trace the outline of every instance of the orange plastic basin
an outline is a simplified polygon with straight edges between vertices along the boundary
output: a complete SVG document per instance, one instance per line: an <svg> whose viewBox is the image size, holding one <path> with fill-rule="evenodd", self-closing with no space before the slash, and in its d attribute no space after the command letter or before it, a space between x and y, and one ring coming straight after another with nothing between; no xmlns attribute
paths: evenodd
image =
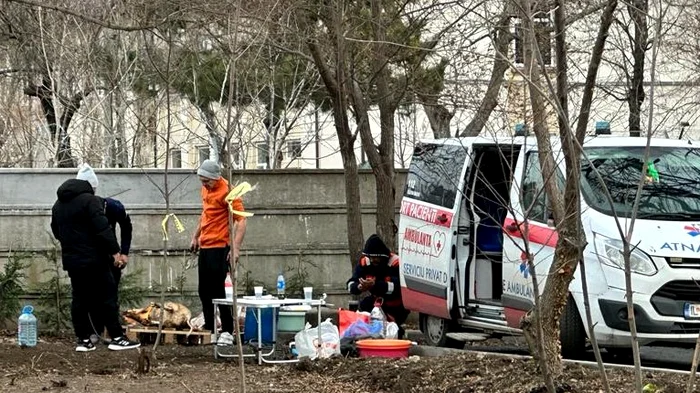
<svg viewBox="0 0 700 393"><path fill-rule="evenodd" d="M412 344L410 340L380 339L367 339L365 340L361 340L356 343L360 356L361 357L373 357L396 358L404 358L408 356L408 351Z"/></svg>

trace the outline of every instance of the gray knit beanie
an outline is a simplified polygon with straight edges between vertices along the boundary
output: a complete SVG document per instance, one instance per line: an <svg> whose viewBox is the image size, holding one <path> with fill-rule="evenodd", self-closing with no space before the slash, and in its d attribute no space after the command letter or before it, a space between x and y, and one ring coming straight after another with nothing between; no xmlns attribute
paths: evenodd
<svg viewBox="0 0 700 393"><path fill-rule="evenodd" d="M197 173L200 176L210 179L218 180L221 176L221 169L217 162L209 159L203 161L198 170Z"/></svg>

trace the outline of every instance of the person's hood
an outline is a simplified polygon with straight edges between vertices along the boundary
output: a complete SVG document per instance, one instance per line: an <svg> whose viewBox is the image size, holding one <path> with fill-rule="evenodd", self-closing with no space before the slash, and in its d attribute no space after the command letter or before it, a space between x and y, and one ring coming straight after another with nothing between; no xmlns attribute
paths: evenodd
<svg viewBox="0 0 700 393"><path fill-rule="evenodd" d="M67 202L73 199L82 194L88 193L89 194L94 194L92 186L88 181L76 179L70 179L66 181L58 188L57 193L58 200L62 202Z"/></svg>
<svg viewBox="0 0 700 393"><path fill-rule="evenodd" d="M362 253L367 256L386 257L388 258L390 255L390 250L379 236L373 233L367 240L364 247Z"/></svg>

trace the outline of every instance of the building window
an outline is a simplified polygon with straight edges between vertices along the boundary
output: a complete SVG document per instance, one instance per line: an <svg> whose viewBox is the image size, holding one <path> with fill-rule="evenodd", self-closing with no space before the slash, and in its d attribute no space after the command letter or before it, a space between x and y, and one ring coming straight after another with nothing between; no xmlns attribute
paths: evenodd
<svg viewBox="0 0 700 393"><path fill-rule="evenodd" d="M269 150L267 142L261 142L256 145L257 151L257 163L258 167L263 167L267 168L269 159Z"/></svg>
<svg viewBox="0 0 700 393"><path fill-rule="evenodd" d="M182 168L182 152L180 148L174 148L170 149L170 168Z"/></svg>
<svg viewBox="0 0 700 393"><path fill-rule="evenodd" d="M534 15L533 20L533 26L535 30L535 34L537 41L537 45L541 53L544 64L548 66L553 66L552 40L553 36L553 25L549 12L541 12ZM514 63L521 65L524 63L524 52L523 39L525 32L522 27L522 22L516 18L514 33Z"/></svg>
<svg viewBox="0 0 700 393"><path fill-rule="evenodd" d="M298 139L293 139L288 141L287 142L287 154L290 160L296 159L297 158L301 156L302 150L302 145L300 140Z"/></svg>
<svg viewBox="0 0 700 393"><path fill-rule="evenodd" d="M198 149L199 164L201 165L204 161L210 158L210 150L209 146L199 146Z"/></svg>

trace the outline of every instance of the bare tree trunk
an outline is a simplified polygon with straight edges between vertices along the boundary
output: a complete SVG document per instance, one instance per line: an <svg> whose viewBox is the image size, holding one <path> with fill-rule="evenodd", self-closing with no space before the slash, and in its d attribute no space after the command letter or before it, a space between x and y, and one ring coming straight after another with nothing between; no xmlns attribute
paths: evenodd
<svg viewBox="0 0 700 393"><path fill-rule="evenodd" d="M559 335L560 331L559 319L569 298L569 286L578 265L581 253L586 244L580 218L579 180L580 176L580 148L583 136L579 140L568 124L568 95L564 2L558 0L555 16L555 28L557 35L557 87L555 103L558 111L558 123L567 172L563 200L555 177L556 167L551 149L550 136L546 128L544 99L539 66L535 64L542 57L536 47L535 33L530 17L532 11L530 1L523 0L524 57L530 84L529 90L533 114L533 128L538 143L540 163L545 180L545 190L550 201L559 235L553 262L550 267L542 297L537 308L523 319L523 328L531 349L536 349L536 339L542 339L542 348L538 354L547 387L551 391L550 378L556 379L562 372ZM616 2L610 1L603 15L598 37L589 68L584 96L591 96L603 47ZM577 129L585 129L588 118L588 109L584 105L582 118ZM538 337L534 327L539 318L542 324L541 333L544 337Z"/></svg>
<svg viewBox="0 0 700 393"><path fill-rule="evenodd" d="M598 70L602 57L609 30L613 20L613 14L617 6L617 0L609 0L606 5L602 14L601 21L588 68L577 126L575 134L576 142L577 147L581 145L584 137L590 115L590 109ZM610 385L600 353L595 334L591 313L585 265L582 254L583 248L583 244L586 240L581 226L579 224L580 240L582 245L579 256L581 272L582 287L584 298L584 307L589 334L589 338L593 347L594 355L596 359L605 391L609 393L611 390ZM557 0L562 4L564 0ZM578 170L577 175L578 180Z"/></svg>
<svg viewBox="0 0 700 393"><path fill-rule="evenodd" d="M576 129L576 139L581 142L585 136L586 129L590 116L590 112L597 74L602 57L610 26L612 25L614 12L618 4L618 0L609 0L605 6L601 19L599 28L587 72L581 104L580 113Z"/></svg>
<svg viewBox="0 0 700 393"><path fill-rule="evenodd" d="M509 46L513 36L510 31L510 21L512 17L510 2L506 1L503 6L503 10L493 33L494 51L494 61L492 70L486 92L473 118L460 135L461 137L478 136L483 129L491 114L498 104L498 98L504 78L505 72L508 70L510 62L509 55Z"/></svg>
<svg viewBox="0 0 700 393"><path fill-rule="evenodd" d="M72 154L71 141L68 130L73 117L80 107L83 99L89 94L89 92L83 93L82 92L76 94L64 103L64 109L60 119L58 131L59 144L58 145L58 167L67 168L76 167L76 163Z"/></svg>
<svg viewBox="0 0 700 393"><path fill-rule="evenodd" d="M214 161L221 163L226 162L220 157L223 150L223 142L221 136L217 130L217 120L214 111L210 108L208 104L201 104L198 108L204 119L209 136L209 146L211 149L211 154Z"/></svg>
<svg viewBox="0 0 700 393"><path fill-rule="evenodd" d="M504 76L510 65L509 50L510 43L513 37L510 31L510 22L515 11L512 10L512 3L508 1L504 3L503 10L495 28L492 39L494 43L494 63L486 92L473 118L463 131L458 135L462 137L478 136L482 131L491 114L498 104L498 96L504 80ZM568 25L581 19L602 8L600 5L596 5L584 9L579 13L566 18L565 24Z"/></svg>
<svg viewBox="0 0 700 393"><path fill-rule="evenodd" d="M563 372L560 355L559 328L559 316L565 305L568 294L568 281L558 279L550 276L546 282L542 297L537 307L530 311L522 321L522 327L529 346L540 366L547 388L550 393L554 392L553 380ZM523 37L524 59L526 67L526 74L529 78L529 88L533 117L533 129L538 143L540 164L545 181L545 186L548 196L554 196L552 205L555 220L558 224L562 222L563 210L562 202L555 179L556 165L551 151L550 138L546 123L546 110L541 92L541 79L540 68L537 62L538 51L536 45L535 34L531 18L532 13L530 0L522 0L523 19ZM552 268L563 260L569 259L571 251L566 246L562 247L561 234L556 249Z"/></svg>
<svg viewBox="0 0 700 393"><path fill-rule="evenodd" d="M422 105L430 124L434 138L438 139L443 138L448 138L451 136L450 127L450 120L454 117L454 113L449 111L444 105L438 103L437 97L433 95L423 94L418 94L419 99L422 101Z"/></svg>
<svg viewBox="0 0 700 393"><path fill-rule="evenodd" d="M631 250L629 242L631 235L631 230L628 234L628 238L623 243L623 254L625 265L625 270L624 274L625 278L625 286L626 309L628 316L628 322L630 329L630 334L635 370L635 391L638 393L642 393L642 385L641 364L639 348L637 337L637 332L634 308L632 281L632 276L630 261Z"/></svg>
<svg viewBox="0 0 700 393"><path fill-rule="evenodd" d="M686 393L692 393L694 388L695 383L695 379L698 367L700 360L700 335L698 335L692 360L691 369L686 388Z"/></svg>
<svg viewBox="0 0 700 393"><path fill-rule="evenodd" d="M610 385L597 341L594 330L595 330L595 323L594 325L591 312L589 294L584 260L582 255L580 257L580 264L583 296L584 300L584 311L585 311L587 327L589 332L589 338L591 342L594 353L594 356L596 360L605 392L610 393L611 389Z"/></svg>
<svg viewBox="0 0 700 393"><path fill-rule="evenodd" d="M331 100L335 127L339 142L339 146L344 169L346 206L347 206L347 232L350 263L353 268L360 258L364 240L362 221L361 203L358 168L354 151L355 138L350 129L347 110L348 110L347 93L349 89L347 85L347 76L345 70L345 50L343 38L336 34L336 50L337 55L333 72L325 61L317 44L314 37L309 39L307 43L314 62L320 74ZM341 10L336 10L337 23L341 23L342 19L340 15Z"/></svg>
<svg viewBox="0 0 700 393"><path fill-rule="evenodd" d="M634 307L634 291L632 287L631 254L632 248L631 243L645 179L645 170L642 169L636 193L628 229L623 241L623 255L625 271L625 295L635 371L635 387L637 392L642 393L643 383L640 354ZM652 53L650 99L647 128L646 143L644 155L644 162L648 162L650 155L650 146L652 135L654 108L654 85L656 73L656 65L659 47L663 36L662 31L662 22L667 9L661 13L656 22L654 42L654 49ZM630 13L635 12L634 18L635 24L635 56L643 39L644 43L642 54L640 85L643 80L643 59L646 48L647 27L646 20L646 11L640 15L640 7L648 7L648 3L644 1L636 1L630 8ZM635 75L638 70L638 64L635 58ZM641 91L643 96L643 86L640 86Z"/></svg>
<svg viewBox="0 0 700 393"><path fill-rule="evenodd" d="M548 361L551 358L552 354L547 355L547 344L545 338L545 330L543 320L540 316L542 315L542 301L540 295L540 284L538 280L533 254L529 252L529 247L526 246L528 270L530 270L533 287L534 305L534 309L530 311L522 321L522 327L526 341L531 348L531 352L535 354L535 358L540 368L547 391L551 393L556 391L552 369ZM528 224L525 223L524 238L529 232ZM531 326L534 318L535 325ZM557 359L559 354L555 353Z"/></svg>
<svg viewBox="0 0 700 393"><path fill-rule="evenodd" d="M164 72L157 69L156 65L152 63L156 69L159 76L165 84L166 112L165 152L169 152L172 127L170 86L171 84L171 59L173 47L173 43L169 31L166 37L168 46L165 68ZM163 238L163 256L160 268L161 283L159 296L161 310L155 342L152 349L153 359L157 358L157 350L162 334L165 311L165 292L168 285L164 282L167 275L169 239L167 235L167 229L168 221L164 230L166 235ZM169 177L170 154L166 154L163 178L163 187L162 192L165 203L165 214L166 220L170 215L170 200ZM153 61L149 54L150 61Z"/></svg>
<svg viewBox="0 0 700 393"><path fill-rule="evenodd" d="M648 28L647 24L648 0L633 0L628 3L628 11L634 24L634 47L632 48L633 60L633 68L632 79L628 93L629 121L629 130L630 136L641 136L641 106L645 99L644 82L645 59L648 43Z"/></svg>
<svg viewBox="0 0 700 393"><path fill-rule="evenodd" d="M121 90L117 89L114 93L116 118L115 134L116 150L116 163L117 167L125 168L128 167L128 155L124 122L124 104Z"/></svg>
<svg viewBox="0 0 700 393"><path fill-rule="evenodd" d="M39 98L51 137L57 149L57 167L66 168L76 167L76 162L72 155L71 142L67 132L68 128L75 113L80 108L82 101L90 92L89 90L85 92L80 92L70 98L57 97L65 107L59 121L57 117L57 113L54 100L56 97L51 79L48 74L45 74L42 80L42 86L31 85L24 88L24 94L31 97Z"/></svg>
<svg viewBox="0 0 700 393"><path fill-rule="evenodd" d="M354 151L354 142L355 138L351 137L347 117L336 122L336 127L340 144L340 151L344 169L345 189L345 194L347 210L347 233L351 267L354 268L355 264L360 260L364 239L362 222L361 199L358 168Z"/></svg>
<svg viewBox="0 0 700 393"><path fill-rule="evenodd" d="M104 101L104 110L108 118L108 124L106 128L106 147L107 157L105 157L106 161L106 167L110 168L116 166L116 157L117 153L116 142L116 134L114 130L114 86L111 86L111 92L108 99Z"/></svg>
<svg viewBox="0 0 700 393"><path fill-rule="evenodd" d="M241 111L237 110L234 119L231 115L234 102L232 98L238 96L239 90L238 81L234 73L237 68L237 59L234 57L228 69L228 97L226 103L226 128L225 139L221 150L224 154L223 161L227 169L228 180L229 184L229 190L232 190L232 171L233 165L231 162L231 140L240 123L240 117ZM239 258L230 258L229 263L232 280L233 293L232 312L234 327L234 333L236 337L236 349L238 355L241 393L246 393L247 389L245 367L245 363L243 355L243 346L239 321L238 298L238 270ZM230 47L231 52L237 49L238 41L240 14L240 3L236 9L234 21L235 30L233 40ZM228 214L229 241L232 250L234 250L235 242L234 224L232 215ZM229 32L231 28L231 22L229 22L228 28Z"/></svg>
<svg viewBox="0 0 700 393"><path fill-rule="evenodd" d="M381 138L379 146L375 146L368 126L360 130L362 144L366 153L374 174L376 187L376 203L377 207L376 222L377 233L390 248L395 248L395 212L396 208L394 178L395 174L394 151L394 144L396 100L390 88L389 83L390 76L388 66L386 42L386 30L383 6L381 0L371 0L372 25L376 42L373 46L374 50L374 68L378 98L378 105L380 113L380 120ZM365 105L365 117L368 109Z"/></svg>

